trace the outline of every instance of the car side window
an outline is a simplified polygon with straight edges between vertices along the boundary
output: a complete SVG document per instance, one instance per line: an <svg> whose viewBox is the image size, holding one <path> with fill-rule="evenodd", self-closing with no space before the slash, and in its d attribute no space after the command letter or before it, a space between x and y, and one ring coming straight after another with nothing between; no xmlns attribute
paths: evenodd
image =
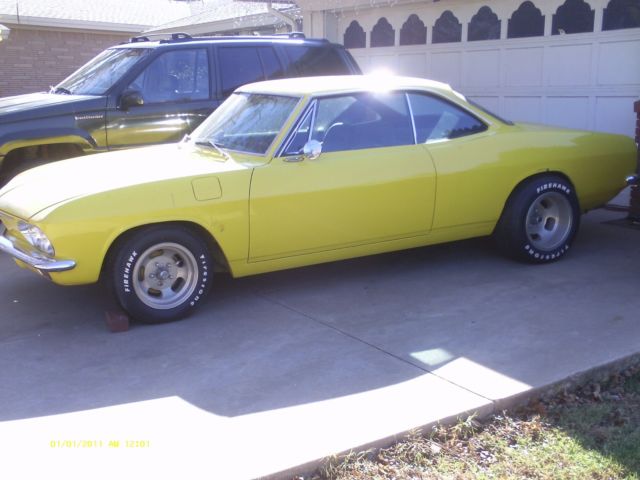
<svg viewBox="0 0 640 480"><path fill-rule="evenodd" d="M416 139L418 143L424 143L462 137L485 131L487 126L471 114L445 100L430 95L418 93L410 93L408 97L410 102L416 129Z"/></svg>
<svg viewBox="0 0 640 480"><path fill-rule="evenodd" d="M181 49L164 53L159 56L130 84L129 89L140 91L145 102L151 104L157 103L202 100L210 98L209 62L206 49Z"/></svg>
<svg viewBox="0 0 640 480"><path fill-rule="evenodd" d="M219 70L221 73L221 80L223 97L227 97L238 87L245 84L266 79L259 54L257 48L252 46L246 47L218 47Z"/></svg>
<svg viewBox="0 0 640 480"><path fill-rule="evenodd" d="M288 58L298 75L303 76L330 75L346 74L350 73L344 61L337 50L333 48L314 47L299 45L294 46L286 45L285 50Z"/></svg>
<svg viewBox="0 0 640 480"><path fill-rule="evenodd" d="M413 128L405 93L359 93L318 99L315 119L311 135L312 139L322 142L322 151L326 152L385 147L414 144Z"/></svg>

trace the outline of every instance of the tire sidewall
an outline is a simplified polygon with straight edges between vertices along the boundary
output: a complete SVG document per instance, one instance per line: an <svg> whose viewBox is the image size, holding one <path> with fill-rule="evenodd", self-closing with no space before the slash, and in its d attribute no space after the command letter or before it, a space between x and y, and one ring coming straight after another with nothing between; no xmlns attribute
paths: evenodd
<svg viewBox="0 0 640 480"><path fill-rule="evenodd" d="M553 262L564 256L570 248L578 230L580 221L580 212L579 203L573 185L566 179L556 175L551 174L542 176L531 178L516 187L509 197L493 234L495 241L502 252L511 258L529 263L543 264ZM563 243L552 250L541 250L530 243L526 229L528 211L539 196L551 192L561 195L568 200L571 209L572 223L571 228Z"/></svg>
<svg viewBox="0 0 640 480"><path fill-rule="evenodd" d="M133 318L144 323L163 323L183 318L190 314L206 295L210 288L212 272L212 256L205 242L186 229L170 228L165 229L155 228L135 234L120 245L111 269L112 286L116 297L123 309ZM144 253L150 248L161 243L176 243L188 249L195 258L197 266L197 282L194 291L178 306L168 309L156 309L146 304L139 298L133 283L133 274Z"/></svg>
<svg viewBox="0 0 640 480"><path fill-rule="evenodd" d="M542 178L533 181L524 187L520 194L516 204L517 226L517 240L516 245L519 250L519 255L531 262L538 263L546 263L554 261L565 255L570 249L579 225L579 208L573 186L565 180L558 178ZM556 193L561 195L568 201L572 211L572 224L570 230L562 244L551 250L543 250L538 248L531 243L526 232L527 213L537 198L546 193Z"/></svg>

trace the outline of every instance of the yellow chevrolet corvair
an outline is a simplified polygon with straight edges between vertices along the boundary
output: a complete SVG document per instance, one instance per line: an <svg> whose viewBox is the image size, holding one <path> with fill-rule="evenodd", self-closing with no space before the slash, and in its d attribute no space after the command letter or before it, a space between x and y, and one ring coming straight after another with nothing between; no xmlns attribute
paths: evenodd
<svg viewBox="0 0 640 480"><path fill-rule="evenodd" d="M0 250L14 256L19 265L36 271L63 285L89 284L106 278L123 308L135 318L154 324L183 317L208 293L214 271L223 269L240 276L492 234L507 255L535 263L551 262L565 255L577 232L581 213L603 204L625 186L625 177L635 170L635 144L624 136L510 123L469 102L446 85L415 78L351 76L280 80L243 86L180 144L101 154L49 164L21 174L0 190Z"/></svg>

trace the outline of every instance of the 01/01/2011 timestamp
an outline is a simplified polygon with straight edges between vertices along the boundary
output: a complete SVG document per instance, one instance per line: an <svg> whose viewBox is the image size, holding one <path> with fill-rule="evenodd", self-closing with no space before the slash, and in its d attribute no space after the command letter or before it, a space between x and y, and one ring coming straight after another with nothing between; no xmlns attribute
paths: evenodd
<svg viewBox="0 0 640 480"><path fill-rule="evenodd" d="M150 440L116 440L112 439L108 440L94 440L84 439L82 440L51 440L49 443L50 447L54 449L93 449L108 448L115 449L124 448L129 449L136 448L141 449L146 448L150 448Z"/></svg>

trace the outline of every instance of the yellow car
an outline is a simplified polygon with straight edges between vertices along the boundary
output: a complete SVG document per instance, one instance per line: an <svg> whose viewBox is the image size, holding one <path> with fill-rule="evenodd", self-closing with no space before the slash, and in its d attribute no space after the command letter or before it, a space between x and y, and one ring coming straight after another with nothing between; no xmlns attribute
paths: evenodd
<svg viewBox="0 0 640 480"><path fill-rule="evenodd" d="M577 232L581 213L603 204L625 186L625 177L636 169L635 142L624 136L511 123L491 114L446 85L417 78L352 76L278 80L242 86L191 135L179 144L93 155L38 167L16 177L0 191L0 250L13 256L19 265L33 270L62 285L90 284L106 278L121 305L134 318L154 324L186 316L210 290L213 271L228 270L234 277L492 234L508 255L538 264L554 261L566 254Z"/></svg>

